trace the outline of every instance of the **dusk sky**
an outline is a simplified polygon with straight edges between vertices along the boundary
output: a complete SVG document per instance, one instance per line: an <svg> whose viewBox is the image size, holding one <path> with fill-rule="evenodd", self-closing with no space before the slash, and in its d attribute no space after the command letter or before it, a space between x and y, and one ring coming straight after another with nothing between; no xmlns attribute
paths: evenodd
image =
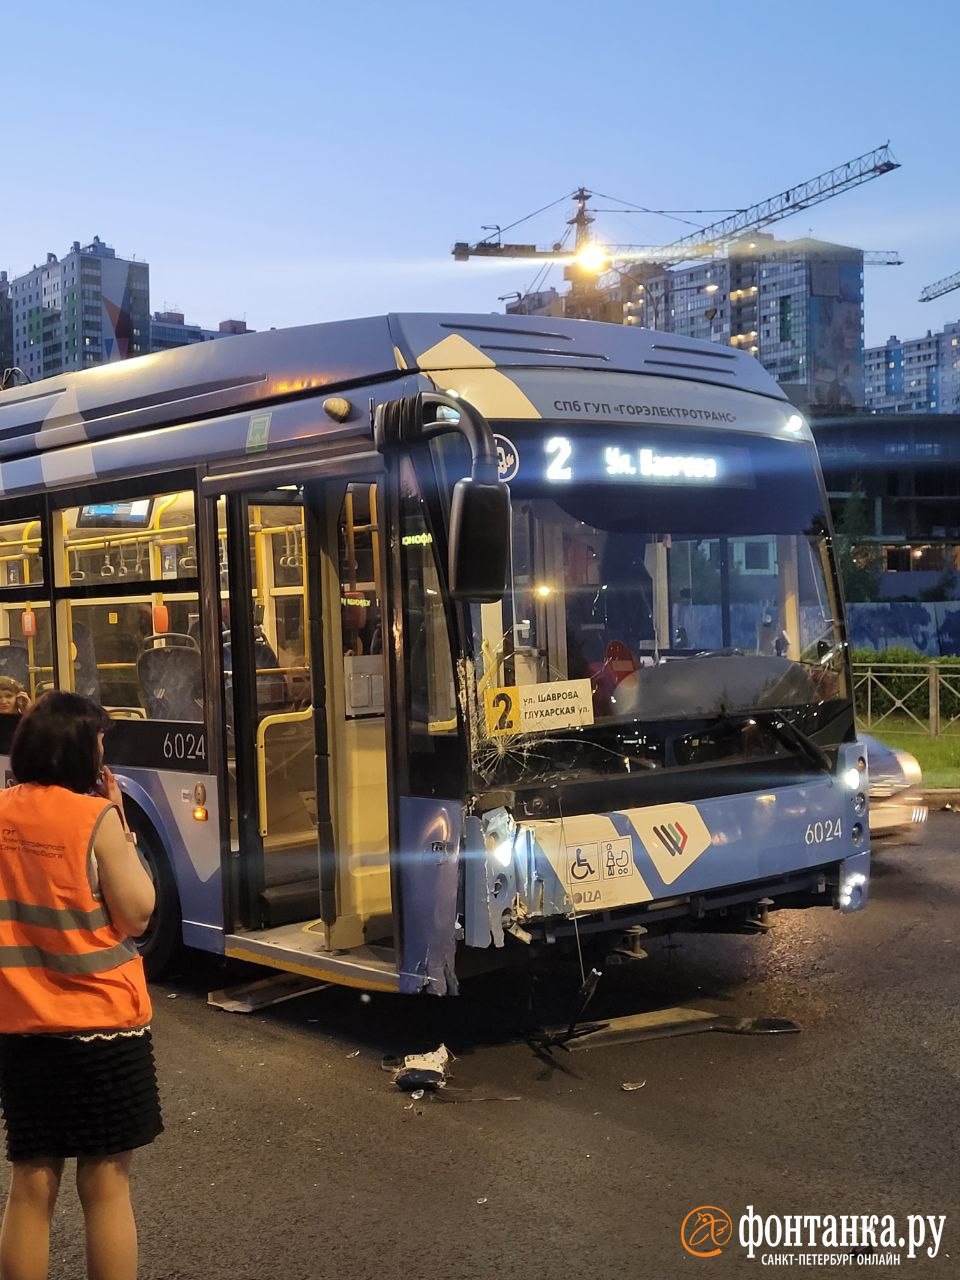
<svg viewBox="0 0 960 1280"><path fill-rule="evenodd" d="M960 291L925 305L916 301L922 285L960 270L960 174L955 133L956 5L946 0L737 4L643 2L464 4L454 0L360 1L350 4L297 0L174 0L146 7L106 1L83 7L53 0L4 21L4 81L9 133L0 224L0 265L14 274L97 233L121 254L150 261L152 308L176 307L206 326L230 316L261 329L394 310L502 311L498 296L530 286L537 263L453 263L451 243L481 238L481 223L506 225L584 184L619 200L666 209L730 209L751 204L888 141L903 168L770 228L780 237L811 235L868 248L899 250L906 265L866 269L866 341L874 345L893 332L908 338L960 316ZM598 217L597 236L616 242L664 243L693 229L660 216L607 214ZM509 234L546 245L560 238L573 204L568 201Z"/></svg>

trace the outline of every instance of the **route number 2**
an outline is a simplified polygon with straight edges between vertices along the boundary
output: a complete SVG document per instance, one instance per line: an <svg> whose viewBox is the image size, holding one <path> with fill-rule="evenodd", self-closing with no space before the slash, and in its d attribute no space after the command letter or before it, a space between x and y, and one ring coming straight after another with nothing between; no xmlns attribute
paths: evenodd
<svg viewBox="0 0 960 1280"><path fill-rule="evenodd" d="M553 437L545 443L545 452L552 458L546 470L546 478L551 481L565 481L572 479L572 469L568 464L573 451L573 447L570 441L564 437Z"/></svg>
<svg viewBox="0 0 960 1280"><path fill-rule="evenodd" d="M485 725L488 736L499 737L517 733L519 729L519 690L516 685L486 690L484 700Z"/></svg>
<svg viewBox="0 0 960 1280"><path fill-rule="evenodd" d="M511 719L511 715L513 708L513 701L508 693L501 691L493 698L492 706L495 710L499 709L500 713L496 723L496 731L503 732L508 729Z"/></svg>

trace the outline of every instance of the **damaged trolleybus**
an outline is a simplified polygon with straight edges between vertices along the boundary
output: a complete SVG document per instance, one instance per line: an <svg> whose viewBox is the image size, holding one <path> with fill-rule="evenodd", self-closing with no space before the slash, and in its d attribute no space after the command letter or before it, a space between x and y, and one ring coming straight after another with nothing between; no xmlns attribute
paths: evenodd
<svg viewBox="0 0 960 1280"><path fill-rule="evenodd" d="M770 908L826 905L848 912L866 904L869 866L865 760L855 738L847 644L827 504L810 431L757 361L738 350L611 324L506 316L396 315L226 338L0 391L0 668L34 696L56 686L99 699L115 720L105 745L158 890L157 911L140 944L154 976L186 945L372 990L449 993L470 969L589 935L599 942L661 928L748 926ZM2 716L0 750L8 753L14 718Z"/></svg>

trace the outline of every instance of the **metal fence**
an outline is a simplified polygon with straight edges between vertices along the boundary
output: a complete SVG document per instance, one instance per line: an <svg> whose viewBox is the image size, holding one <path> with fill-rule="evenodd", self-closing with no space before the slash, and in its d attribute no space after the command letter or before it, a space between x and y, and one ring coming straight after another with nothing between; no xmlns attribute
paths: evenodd
<svg viewBox="0 0 960 1280"><path fill-rule="evenodd" d="M872 729L884 724L904 730L923 733L935 737L950 732L960 733L960 665L946 665L932 660L927 663L911 663L857 662L853 664L854 698L859 723L866 729Z"/></svg>

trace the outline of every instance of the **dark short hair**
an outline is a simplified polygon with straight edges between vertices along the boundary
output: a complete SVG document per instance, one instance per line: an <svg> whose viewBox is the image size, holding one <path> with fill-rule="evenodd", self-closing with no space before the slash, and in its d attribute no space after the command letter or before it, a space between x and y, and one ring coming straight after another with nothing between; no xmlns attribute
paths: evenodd
<svg viewBox="0 0 960 1280"><path fill-rule="evenodd" d="M101 764L97 735L108 728L110 720L106 712L92 700L67 691L52 691L42 695L22 718L13 736L10 756L11 770L17 782L60 786L79 793L91 791L96 784Z"/></svg>

